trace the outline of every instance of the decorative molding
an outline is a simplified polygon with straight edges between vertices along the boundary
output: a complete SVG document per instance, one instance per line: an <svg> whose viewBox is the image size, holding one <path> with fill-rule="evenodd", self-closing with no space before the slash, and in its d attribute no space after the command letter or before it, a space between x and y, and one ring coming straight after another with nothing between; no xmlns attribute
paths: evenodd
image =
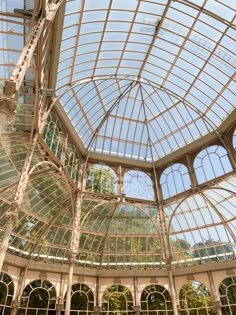
<svg viewBox="0 0 236 315"><path fill-rule="evenodd" d="M158 283L158 281L156 277L150 277L150 283Z"/></svg>
<svg viewBox="0 0 236 315"><path fill-rule="evenodd" d="M47 280L47 272L43 271L42 270L39 274L39 279L43 280Z"/></svg>
<svg viewBox="0 0 236 315"><path fill-rule="evenodd" d="M226 271L226 275L228 276L235 275L235 273L234 269L229 269L227 270Z"/></svg>
<svg viewBox="0 0 236 315"><path fill-rule="evenodd" d="M15 115L16 106L16 102L15 99L12 98L4 95L1 95L0 98L0 112L5 113L8 118Z"/></svg>

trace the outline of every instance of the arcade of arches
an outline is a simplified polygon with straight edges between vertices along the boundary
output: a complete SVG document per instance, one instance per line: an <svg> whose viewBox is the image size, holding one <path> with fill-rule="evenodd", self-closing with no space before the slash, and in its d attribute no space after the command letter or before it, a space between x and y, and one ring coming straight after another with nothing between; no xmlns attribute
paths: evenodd
<svg viewBox="0 0 236 315"><path fill-rule="evenodd" d="M236 54L236 0L0 0L0 315L236 315Z"/></svg>

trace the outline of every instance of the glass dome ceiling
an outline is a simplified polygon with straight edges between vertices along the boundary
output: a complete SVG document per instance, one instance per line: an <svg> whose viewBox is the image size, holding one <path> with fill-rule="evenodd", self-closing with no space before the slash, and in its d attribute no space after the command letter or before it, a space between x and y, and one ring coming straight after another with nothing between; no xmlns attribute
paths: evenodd
<svg viewBox="0 0 236 315"><path fill-rule="evenodd" d="M56 93L60 98L61 104L87 151L146 161L156 161L208 134L217 130L224 120L231 114L235 107L235 72L236 4L234 0L210 0L186 1L148 0L144 1L130 0L97 1L89 0L74 0L66 2L56 87Z"/></svg>

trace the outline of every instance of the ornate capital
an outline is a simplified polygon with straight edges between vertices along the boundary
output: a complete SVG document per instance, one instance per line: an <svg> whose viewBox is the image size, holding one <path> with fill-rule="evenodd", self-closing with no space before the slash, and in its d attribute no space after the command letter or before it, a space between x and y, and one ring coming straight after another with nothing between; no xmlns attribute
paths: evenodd
<svg viewBox="0 0 236 315"><path fill-rule="evenodd" d="M14 300L12 304L12 308L16 310L18 310L18 309L20 305L20 301Z"/></svg>
<svg viewBox="0 0 236 315"><path fill-rule="evenodd" d="M5 113L8 118L14 115L15 113L16 107L16 103L15 99L4 95L1 95L0 98L0 112Z"/></svg>
<svg viewBox="0 0 236 315"><path fill-rule="evenodd" d="M213 305L212 306L213 310L217 310L216 311L220 309L221 308L221 304L219 300L215 300L214 302L213 300Z"/></svg>
<svg viewBox="0 0 236 315"><path fill-rule="evenodd" d="M166 268L168 269L172 269L172 257L168 257L170 258L166 258Z"/></svg>
<svg viewBox="0 0 236 315"><path fill-rule="evenodd" d="M73 252L73 250L69 250L69 262L70 264L74 264L76 261L76 253Z"/></svg>
<svg viewBox="0 0 236 315"><path fill-rule="evenodd" d="M101 311L101 306L95 306L94 309L94 313L95 315L99 315Z"/></svg>
<svg viewBox="0 0 236 315"><path fill-rule="evenodd" d="M16 221L18 217L18 213L15 211L7 211L5 215L7 222L14 222Z"/></svg>
<svg viewBox="0 0 236 315"><path fill-rule="evenodd" d="M140 313L140 306L138 305L136 305L133 307L136 315L139 315Z"/></svg>
<svg viewBox="0 0 236 315"><path fill-rule="evenodd" d="M62 303L58 304L56 304L56 310L61 312L63 309L64 308L64 304Z"/></svg>

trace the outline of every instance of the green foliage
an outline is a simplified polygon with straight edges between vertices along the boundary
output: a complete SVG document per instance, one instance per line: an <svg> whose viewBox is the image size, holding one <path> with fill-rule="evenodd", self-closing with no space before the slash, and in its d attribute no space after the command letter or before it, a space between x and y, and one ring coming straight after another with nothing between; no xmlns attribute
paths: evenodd
<svg viewBox="0 0 236 315"><path fill-rule="evenodd" d="M71 144L69 143L66 150L65 165L68 173L75 183L77 183L78 179L78 171L80 163L80 161L75 149L75 147Z"/></svg>
<svg viewBox="0 0 236 315"><path fill-rule="evenodd" d="M222 305L222 315L226 315L230 314L235 315L236 313L236 277L228 277L221 282L219 289L221 305Z"/></svg>
<svg viewBox="0 0 236 315"><path fill-rule="evenodd" d="M45 142L58 159L59 160L60 160L62 152L63 147L64 137L62 130L58 122L56 117L52 114L50 115L49 116L46 125L44 129L44 133L43 134Z"/></svg>
<svg viewBox="0 0 236 315"><path fill-rule="evenodd" d="M177 239L175 240L171 240L171 244L173 255L173 259L177 261L180 260L190 259L189 258L189 249L190 245L188 243L185 239Z"/></svg>
<svg viewBox="0 0 236 315"><path fill-rule="evenodd" d="M133 301L132 296L128 288L125 287L120 285L113 285L105 291L103 296L102 299L102 311L109 312L109 314L126 315L128 310L129 311L133 311Z"/></svg>
<svg viewBox="0 0 236 315"><path fill-rule="evenodd" d="M233 249L231 245L227 244L222 244L222 243L218 241L214 241L213 239L209 239L204 242L200 242L193 246L194 251L193 249L192 256L195 258L200 258L201 260L202 261L207 262L211 262L220 261L233 258L233 254L229 255L229 254L226 256L225 254L233 252Z"/></svg>
<svg viewBox="0 0 236 315"><path fill-rule="evenodd" d="M186 314L195 315L215 315L215 311L212 308L212 299L208 290L205 285L202 284L197 282L189 282L184 285L180 291L179 297L181 310L180 313L182 315L188 315Z"/></svg>
<svg viewBox="0 0 236 315"><path fill-rule="evenodd" d="M115 194L116 192L116 178L114 172L108 167L103 167L96 165L93 166L88 168L87 172L86 183L86 191L91 192L105 194Z"/></svg>

